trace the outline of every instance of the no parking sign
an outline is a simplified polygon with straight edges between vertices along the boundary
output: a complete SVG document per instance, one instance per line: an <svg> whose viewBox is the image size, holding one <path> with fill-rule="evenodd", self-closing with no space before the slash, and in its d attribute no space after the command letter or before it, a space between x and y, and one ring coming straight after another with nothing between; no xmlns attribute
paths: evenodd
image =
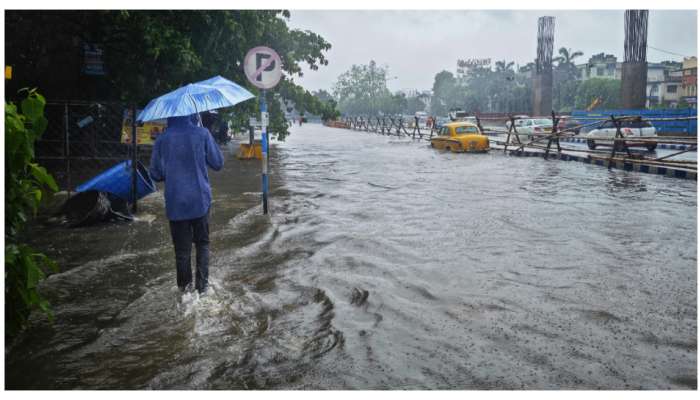
<svg viewBox="0 0 700 400"><path fill-rule="evenodd" d="M269 141L267 132L268 120L267 106L265 100L265 95L266 89L272 88L278 84L281 78L282 72L281 70L282 64L280 57L273 49L263 46L258 46L249 50L244 59L244 71L249 81L258 88L263 89L260 98L260 107L261 115L260 124L262 129L261 142L262 168L262 197L263 213L268 214L268 145Z"/></svg>
<svg viewBox="0 0 700 400"><path fill-rule="evenodd" d="M265 89L269 89L277 85L281 78L282 72L281 70L282 64L280 57L273 49L263 46L259 46L250 50L246 55L244 61L244 71L249 81L258 88Z"/></svg>

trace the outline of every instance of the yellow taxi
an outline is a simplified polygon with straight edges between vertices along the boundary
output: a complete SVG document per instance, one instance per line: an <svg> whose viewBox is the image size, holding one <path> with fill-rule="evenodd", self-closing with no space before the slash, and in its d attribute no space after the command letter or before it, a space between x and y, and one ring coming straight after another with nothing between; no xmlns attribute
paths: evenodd
<svg viewBox="0 0 700 400"><path fill-rule="evenodd" d="M489 144L489 140L487 136L483 135L477 125L467 122L451 122L442 126L437 136L431 139L431 147L441 150L456 152L486 152L490 149Z"/></svg>

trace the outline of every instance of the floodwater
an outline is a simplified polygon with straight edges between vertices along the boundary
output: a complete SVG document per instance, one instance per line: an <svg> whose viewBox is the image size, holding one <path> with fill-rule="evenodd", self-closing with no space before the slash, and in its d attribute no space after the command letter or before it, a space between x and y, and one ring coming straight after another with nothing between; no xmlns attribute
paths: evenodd
<svg viewBox="0 0 700 400"><path fill-rule="evenodd" d="M215 197L211 217L211 292L208 297L180 296L175 285L174 256L163 211L162 192L143 199L137 222L72 229L45 225L36 228L35 245L59 260L65 272L51 276L42 287L56 312L53 325L36 315L31 328L6 352L6 384L8 388L146 388L281 389L696 389L697 333L696 182L604 168L579 163L505 156L501 153L477 154L440 153L419 142L308 124L294 129L286 142L273 145L271 215L262 217L259 202L259 162L240 162L228 155L224 172L211 174Z"/></svg>

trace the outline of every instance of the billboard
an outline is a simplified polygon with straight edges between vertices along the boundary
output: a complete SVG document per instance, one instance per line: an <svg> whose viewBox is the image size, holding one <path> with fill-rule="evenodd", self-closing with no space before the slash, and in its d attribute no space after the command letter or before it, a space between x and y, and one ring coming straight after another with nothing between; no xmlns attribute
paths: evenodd
<svg viewBox="0 0 700 400"><path fill-rule="evenodd" d="M158 120L141 123L137 123L136 133L137 145L152 145L160 134L164 132L167 127L167 123L166 120ZM132 138L132 114L130 108L124 111L121 133L121 143L127 144L131 144ZM142 110L137 110L137 115L140 111Z"/></svg>

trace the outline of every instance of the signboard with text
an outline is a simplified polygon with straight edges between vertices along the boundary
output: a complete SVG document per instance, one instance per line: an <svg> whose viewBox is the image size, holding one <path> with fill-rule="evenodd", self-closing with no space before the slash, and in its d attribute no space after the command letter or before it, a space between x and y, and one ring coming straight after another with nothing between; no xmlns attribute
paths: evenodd
<svg viewBox="0 0 700 400"><path fill-rule="evenodd" d="M157 120L141 123L143 124L137 124L136 132L137 144L142 145L153 145L158 135L164 132L167 127L167 122L164 120ZM131 110L125 110L122 123L121 136L121 143L127 144L131 144L132 140L132 119ZM137 116L139 112L142 110L137 110Z"/></svg>

